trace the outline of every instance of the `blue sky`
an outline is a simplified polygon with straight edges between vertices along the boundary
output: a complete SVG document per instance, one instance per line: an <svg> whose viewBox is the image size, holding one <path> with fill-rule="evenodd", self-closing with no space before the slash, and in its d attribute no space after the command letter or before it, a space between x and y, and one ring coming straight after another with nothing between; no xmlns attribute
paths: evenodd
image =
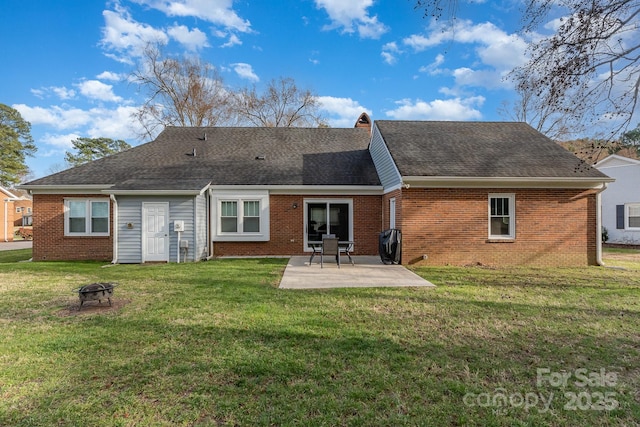
<svg viewBox="0 0 640 427"><path fill-rule="evenodd" d="M520 23L520 4L517 0L460 2L455 30L424 17L411 0L311 0L289 1L177 0L36 0L24 1L0 0L0 35L3 64L0 68L0 102L16 108L32 125L32 133L39 150L28 162L35 179L63 166L64 153L76 137L110 137L138 145L136 126L130 116L143 101L137 87L127 80L148 40L160 41L166 54L196 54L216 67L229 87L238 88L255 84L258 90L273 78L292 77L301 88L309 88L318 94L330 126L350 128L363 110L374 119L447 120L510 120L509 116L499 111L502 104L516 98L511 84L503 79L510 69L524 63L527 40L516 33Z"/></svg>

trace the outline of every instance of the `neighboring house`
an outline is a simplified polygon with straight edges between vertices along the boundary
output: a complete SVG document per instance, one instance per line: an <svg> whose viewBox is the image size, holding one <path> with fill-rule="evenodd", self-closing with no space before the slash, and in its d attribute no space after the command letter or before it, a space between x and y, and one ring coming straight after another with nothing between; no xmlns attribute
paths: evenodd
<svg viewBox="0 0 640 427"><path fill-rule="evenodd" d="M20 189L12 189L12 192L20 199L14 202L14 212L15 212L13 225L16 227L27 227L32 225L33 203L31 195L27 191Z"/></svg>
<svg viewBox="0 0 640 427"><path fill-rule="evenodd" d="M618 155L611 155L594 165L597 169L615 179L615 182L608 184L607 190L602 193L602 221L608 235L608 243L640 245L640 192L639 188L640 182L640 161Z"/></svg>
<svg viewBox="0 0 640 427"><path fill-rule="evenodd" d="M14 227L23 227L23 216L28 216L30 220L32 209L32 201L29 195L23 190L7 189L0 186L0 201L2 204L0 207L0 241L5 242L14 241ZM32 225L29 223L24 225Z"/></svg>
<svg viewBox="0 0 640 427"><path fill-rule="evenodd" d="M319 241L326 232L354 242L355 254L377 255L379 232L387 228L399 228L403 235L403 263L516 265L585 265L599 262L599 192L609 179L524 123L382 121L372 124L364 113L353 128L166 128L156 140L121 153L27 183L21 187L32 192L35 206L33 260L94 259L124 263L194 261L216 256L268 256L309 254L309 243Z"/></svg>

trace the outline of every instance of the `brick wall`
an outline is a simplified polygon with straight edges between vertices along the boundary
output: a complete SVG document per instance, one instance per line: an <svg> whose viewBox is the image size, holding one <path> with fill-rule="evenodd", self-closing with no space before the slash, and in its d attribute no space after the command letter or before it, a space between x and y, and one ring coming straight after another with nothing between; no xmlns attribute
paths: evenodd
<svg viewBox="0 0 640 427"><path fill-rule="evenodd" d="M423 263L429 265L466 265L471 264L508 265L568 266L596 264L596 201L594 193L579 190L501 189L409 189L395 191L383 196L363 196L343 197L353 200L355 255L378 255L378 232L389 227L389 199L396 197L396 226L403 231L403 264ZM64 195L36 195L34 197L34 233L33 254L34 260L112 260L113 236L106 237L64 237ZM214 256L279 255L304 255L304 195L271 195L270 200L270 242L214 242ZM516 204L516 237L513 241L497 242L488 240L488 193L514 193ZM335 196L315 196L314 198L340 199ZM79 195L74 197L100 197L95 195Z"/></svg>
<svg viewBox="0 0 640 427"><path fill-rule="evenodd" d="M496 265L578 266L596 263L596 198L593 192L580 190L506 189L410 189L402 191L402 220L397 224L403 233L403 251L402 262L406 264L447 265L464 265L475 264ZM514 193L516 206L516 237L513 241L499 242L488 240L488 193ZM423 260L423 255L427 255L427 260Z"/></svg>
<svg viewBox="0 0 640 427"><path fill-rule="evenodd" d="M111 261L113 257L113 224L110 224L110 237L72 237L64 236L64 195L56 195L34 194L33 199L34 206L33 213L33 261L52 260L90 260ZM108 197L97 195L74 195L66 197L89 198L99 198L103 197L108 200ZM113 220L113 204L110 203L111 214L109 219Z"/></svg>
<svg viewBox="0 0 640 427"><path fill-rule="evenodd" d="M276 255L302 255L307 254L304 250L304 198L311 199L311 198L299 195L270 195L270 242L214 242L214 256ZM378 255L378 236L381 229L381 196L355 196L342 198L353 200L355 255ZM341 197L317 195L312 198L341 199Z"/></svg>
<svg viewBox="0 0 640 427"><path fill-rule="evenodd" d="M385 230L390 228L390 200L395 197L396 201L396 228L399 228L402 220L402 190L398 189L383 195L383 204L382 208L383 216L382 221L383 225L383 229Z"/></svg>

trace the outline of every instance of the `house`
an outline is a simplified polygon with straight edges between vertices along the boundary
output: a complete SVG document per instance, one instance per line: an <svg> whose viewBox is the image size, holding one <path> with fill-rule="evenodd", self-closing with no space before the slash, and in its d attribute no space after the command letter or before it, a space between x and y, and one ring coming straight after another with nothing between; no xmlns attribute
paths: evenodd
<svg viewBox="0 0 640 427"><path fill-rule="evenodd" d="M632 245L640 245L640 192L638 188L640 181L640 161L619 155L610 155L595 165L595 168L615 179L615 182L610 183L602 195L602 224L608 236L608 243Z"/></svg>
<svg viewBox="0 0 640 427"><path fill-rule="evenodd" d="M599 262L599 193L609 179L524 123L372 121L364 113L353 128L191 128L167 127L154 141L114 155L30 182L21 187L33 193L35 210L33 260L97 259L123 263L195 261L216 256L301 255L310 252L309 245L326 233L354 242L355 254L378 255L379 232L392 227L403 232L402 263L451 264L481 264L585 265Z"/></svg>
<svg viewBox="0 0 640 427"><path fill-rule="evenodd" d="M15 227L31 226L32 202L31 198L24 190L8 189L0 186L0 199L2 202L2 206L0 209L0 241L5 242L13 241Z"/></svg>

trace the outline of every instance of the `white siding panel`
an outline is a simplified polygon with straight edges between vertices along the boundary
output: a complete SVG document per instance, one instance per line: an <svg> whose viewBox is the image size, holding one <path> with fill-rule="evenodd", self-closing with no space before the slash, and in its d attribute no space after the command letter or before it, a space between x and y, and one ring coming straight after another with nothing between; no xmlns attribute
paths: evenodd
<svg viewBox="0 0 640 427"><path fill-rule="evenodd" d="M195 200L196 205L195 214L195 221L196 225L195 234L196 246L194 249L194 254L195 260L199 260L204 259L208 256L207 247L208 232L207 215L206 209L207 209L206 195L198 195Z"/></svg>
<svg viewBox="0 0 640 427"><path fill-rule="evenodd" d="M194 236L195 227L194 220L195 203L193 197L185 198L173 198L169 199L170 205L170 262L177 262L178 248L178 233L174 231L173 224L175 220L180 220L184 221L184 232L181 233L181 240L188 240L189 246L187 253L187 261L193 261L194 257L193 255L196 244ZM180 262L184 262L184 250L181 254Z"/></svg>
<svg viewBox="0 0 640 427"><path fill-rule="evenodd" d="M402 178L378 129L374 122L371 142L369 148L371 155L379 177L385 191L393 189L399 188L402 183Z"/></svg>
<svg viewBox="0 0 640 427"><path fill-rule="evenodd" d="M640 203L640 192L637 188L640 181L640 165L636 162L613 158L596 166L597 169L616 180L615 182L609 183L607 188L602 194L602 225L607 229L609 238L608 243L629 244L637 245L640 244L640 231L631 229L617 229L616 225L616 205L623 205ZM627 208L625 206L625 223L626 221Z"/></svg>
<svg viewBox="0 0 640 427"><path fill-rule="evenodd" d="M135 199L119 197L117 198L118 210L118 231L117 235L118 239L118 262L123 263L138 263L142 262L142 251L141 247L142 241L142 221L141 202Z"/></svg>

